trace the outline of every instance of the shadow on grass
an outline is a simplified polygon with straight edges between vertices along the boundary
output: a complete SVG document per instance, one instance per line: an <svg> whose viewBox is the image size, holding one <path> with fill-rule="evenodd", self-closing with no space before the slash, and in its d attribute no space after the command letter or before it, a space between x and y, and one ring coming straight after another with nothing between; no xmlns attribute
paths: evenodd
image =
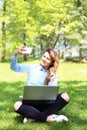
<svg viewBox="0 0 87 130"><path fill-rule="evenodd" d="M10 108L11 111L11 107L14 107L12 106L15 102L15 101L19 100L19 96L23 94L23 86L24 82L9 83L7 82L0 82L0 100L1 108L3 109L4 108L5 109Z"/></svg>
<svg viewBox="0 0 87 130"><path fill-rule="evenodd" d="M87 119L87 111L86 113L87 107L87 82L85 81L61 81L63 82L59 82L59 84L60 88L59 93L65 91L70 95L70 101L69 103L64 109L60 111L60 114L64 114L64 115L68 116L69 120L69 122L67 123L54 123L56 122L50 123L46 123L47 127L48 127L47 130L54 130L58 129L65 130L71 130L75 128L76 126L76 130L80 130L80 128L82 128L86 129ZM19 96L23 94L23 92L24 82L18 82L12 83L4 82L0 82L0 115L2 116L3 111L4 111L6 115L8 112L11 113L11 117L14 114L13 105L18 99L19 101ZM22 122L22 120L21 116L17 115L15 117L13 116L15 119L13 120L17 123ZM41 130L39 126L40 123L38 121L38 126L39 130ZM44 129L45 124L42 123ZM10 126L9 127L10 129Z"/></svg>

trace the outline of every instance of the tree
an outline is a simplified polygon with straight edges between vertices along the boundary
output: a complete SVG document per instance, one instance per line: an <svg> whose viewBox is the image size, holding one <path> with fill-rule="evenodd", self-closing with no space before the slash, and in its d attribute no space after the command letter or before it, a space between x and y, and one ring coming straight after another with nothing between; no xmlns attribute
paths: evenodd
<svg viewBox="0 0 87 130"><path fill-rule="evenodd" d="M77 5L76 9L72 10L71 14L72 12L71 21L70 19L71 23L75 23L74 26L73 30L71 30L69 34L66 36L70 41L70 43L74 45L78 44L79 48L79 55L80 53L79 57L79 61L81 62L83 57L82 54L83 51L85 51L83 50L87 48L87 23L86 25L87 21L87 15L86 17L87 13L86 8L87 5L85 6L84 2L79 0L77 1Z"/></svg>
<svg viewBox="0 0 87 130"><path fill-rule="evenodd" d="M6 30L5 19L4 21L6 14L6 1L3 1L2 10L2 38L1 43L2 41L1 49L2 47L1 56L1 61L4 62L5 61L6 47L5 36L6 38Z"/></svg>
<svg viewBox="0 0 87 130"><path fill-rule="evenodd" d="M41 51L46 48L50 46L50 47L54 48L58 42L58 53L60 50L59 46L64 46L64 50L66 51L66 47L69 40L69 44L74 45L79 44L79 36L86 39L86 25L86 16L87 10L86 6L82 0L70 0L72 1L66 0L40 0L31 0L33 1L27 0L8 0L10 1L5 0L3 1L6 1L6 10L4 20L3 20L3 16L2 18L0 18L4 21L5 32L4 31L3 35L5 39L1 40L4 42L5 40L5 45L8 52L8 57L14 50L14 49L21 45L27 45L27 46L35 48L36 46L40 46L41 50ZM80 22L84 26L82 30L80 30ZM81 10L82 8L82 13L80 12ZM61 36L62 34L62 38L61 40Z"/></svg>

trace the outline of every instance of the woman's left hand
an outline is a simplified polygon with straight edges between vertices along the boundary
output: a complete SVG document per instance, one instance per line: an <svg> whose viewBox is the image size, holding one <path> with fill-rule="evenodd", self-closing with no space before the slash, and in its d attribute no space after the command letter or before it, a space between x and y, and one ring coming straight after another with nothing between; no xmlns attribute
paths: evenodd
<svg viewBox="0 0 87 130"><path fill-rule="evenodd" d="M44 85L48 85L48 82L50 82L54 80L54 73L53 72L49 72L46 77L44 83Z"/></svg>
<svg viewBox="0 0 87 130"><path fill-rule="evenodd" d="M51 82L52 81L54 80L54 73L52 72L51 71L49 77Z"/></svg>

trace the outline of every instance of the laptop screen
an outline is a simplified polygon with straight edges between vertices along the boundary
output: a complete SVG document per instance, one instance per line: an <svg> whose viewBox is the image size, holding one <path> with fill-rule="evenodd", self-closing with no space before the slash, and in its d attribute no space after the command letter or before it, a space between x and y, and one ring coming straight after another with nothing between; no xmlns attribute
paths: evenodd
<svg viewBox="0 0 87 130"><path fill-rule="evenodd" d="M25 86L24 89L23 96L23 100L55 100L58 93L58 91L59 87L57 86Z"/></svg>

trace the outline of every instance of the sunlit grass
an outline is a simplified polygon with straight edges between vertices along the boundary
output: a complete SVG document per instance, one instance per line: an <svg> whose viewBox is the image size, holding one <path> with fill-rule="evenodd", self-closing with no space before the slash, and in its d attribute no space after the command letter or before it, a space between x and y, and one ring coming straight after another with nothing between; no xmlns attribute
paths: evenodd
<svg viewBox="0 0 87 130"><path fill-rule="evenodd" d="M68 81L74 81L72 80L81 81L87 81L87 64L83 64L79 63L81 64L77 63L73 63L69 62L70 63L60 63L58 69L58 71L57 71L59 75L59 80L61 81L65 81L63 80Z"/></svg>
<svg viewBox="0 0 87 130"><path fill-rule="evenodd" d="M0 63L0 130L86 130L87 128L87 64L65 63L60 63L57 72L59 78L58 81L59 79L58 85L59 83L60 88L59 92L66 91L70 96L70 101L68 105L62 110L61 110L59 114L64 114L69 118L69 122L67 123L55 123L57 122L51 123L43 123L39 122L29 123L24 124L23 125L21 116L14 112L13 107L15 101L19 100L19 95L22 95L23 91L23 87L26 81L27 75L24 73L17 73L11 70L10 69L10 65L7 63ZM35 59L35 63L38 63L40 61L36 60ZM32 60L28 62L30 62L34 63Z"/></svg>

